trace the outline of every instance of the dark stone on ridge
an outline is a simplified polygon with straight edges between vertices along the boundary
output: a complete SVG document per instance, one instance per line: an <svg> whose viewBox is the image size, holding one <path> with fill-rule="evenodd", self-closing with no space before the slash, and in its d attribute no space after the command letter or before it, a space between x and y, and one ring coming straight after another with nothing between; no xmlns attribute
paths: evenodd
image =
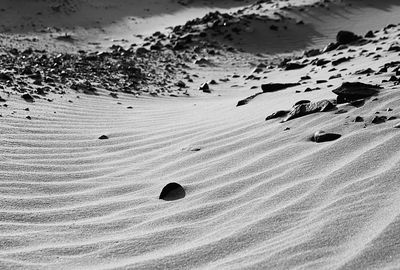
<svg viewBox="0 0 400 270"><path fill-rule="evenodd" d="M181 199L185 197L186 193L184 189L180 184L173 182L168 184L162 189L162 190L159 196L159 200L160 199L168 201L172 201Z"/></svg>
<svg viewBox="0 0 400 270"><path fill-rule="evenodd" d="M308 103L304 103L299 105L294 106L292 110L290 111L288 117L284 120L287 121L304 116L315 113L320 112L325 112L333 110L333 109L337 107L331 102L328 100L320 100L322 101Z"/></svg>
<svg viewBox="0 0 400 270"><path fill-rule="evenodd" d="M291 87L297 86L301 84L297 83L270 83L268 84L263 84L261 85L261 89L262 89L264 93L271 92L273 92L285 89Z"/></svg>
<svg viewBox="0 0 400 270"><path fill-rule="evenodd" d="M360 40L361 38L360 36L356 35L352 32L348 31L339 31L336 37L337 43L341 45L347 44Z"/></svg>
<svg viewBox="0 0 400 270"><path fill-rule="evenodd" d="M276 112L271 114L272 115L267 116L265 120L266 121L273 119L282 117L286 116L289 112L289 111L284 110L280 110Z"/></svg>
<svg viewBox="0 0 400 270"><path fill-rule="evenodd" d="M24 94L20 97L23 98L25 101L30 102L34 102L34 98L29 94L27 93L25 94Z"/></svg>
<svg viewBox="0 0 400 270"><path fill-rule="evenodd" d="M323 131L318 131L316 132L315 132L311 139L313 141L317 143L327 142L336 140L340 138L341 136L340 134L332 133L326 133Z"/></svg>
<svg viewBox="0 0 400 270"><path fill-rule="evenodd" d="M351 102L356 100L368 98L370 97L378 94L381 87L376 85L366 84L358 82L346 82L336 89L332 90L332 92L338 95L337 102L338 104L342 103Z"/></svg>

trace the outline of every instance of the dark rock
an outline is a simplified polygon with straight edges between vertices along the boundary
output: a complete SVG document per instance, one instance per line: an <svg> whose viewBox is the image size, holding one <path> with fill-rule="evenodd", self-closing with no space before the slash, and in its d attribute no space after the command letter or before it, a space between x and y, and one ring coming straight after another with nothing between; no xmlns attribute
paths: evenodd
<svg viewBox="0 0 400 270"><path fill-rule="evenodd" d="M340 134L332 133L327 133L323 131L318 131L316 132L315 132L311 139L313 141L317 143L327 142L336 140L340 138L341 136Z"/></svg>
<svg viewBox="0 0 400 270"><path fill-rule="evenodd" d="M365 99L358 99L360 100L355 100L350 102L349 104L353 106L359 108L357 107L362 107L365 103Z"/></svg>
<svg viewBox="0 0 400 270"><path fill-rule="evenodd" d="M301 80L307 80L311 79L311 77L307 75L302 77L301 76Z"/></svg>
<svg viewBox="0 0 400 270"><path fill-rule="evenodd" d="M369 68L365 69L364 69L356 71L354 74L359 75L370 74L375 72L373 69Z"/></svg>
<svg viewBox="0 0 400 270"><path fill-rule="evenodd" d="M186 84L182 81L180 80L176 83L175 84L176 86L180 88L185 88L186 86Z"/></svg>
<svg viewBox="0 0 400 270"><path fill-rule="evenodd" d="M27 116L26 119L31 120L32 119L31 116Z"/></svg>
<svg viewBox="0 0 400 270"><path fill-rule="evenodd" d="M0 96L0 102L6 102L6 100Z"/></svg>
<svg viewBox="0 0 400 270"><path fill-rule="evenodd" d="M327 80L317 80L316 83L318 84L327 83Z"/></svg>
<svg viewBox="0 0 400 270"><path fill-rule="evenodd" d="M360 116L358 116L352 121L357 122L364 122L364 118Z"/></svg>
<svg viewBox="0 0 400 270"><path fill-rule="evenodd" d="M262 84L261 87L264 93L271 92L273 92L281 90L292 87L300 85L299 83L271 83L267 84Z"/></svg>
<svg viewBox="0 0 400 270"><path fill-rule="evenodd" d="M297 102L293 105L296 106L302 104L308 103L312 102L309 100L301 100Z"/></svg>
<svg viewBox="0 0 400 270"><path fill-rule="evenodd" d="M166 185L162 190L158 198L167 201L171 201L178 200L184 198L186 194L185 190L180 184L176 183L173 182Z"/></svg>
<svg viewBox="0 0 400 270"><path fill-rule="evenodd" d="M26 93L27 94L24 94L20 97L22 98L26 101L28 102L32 102L36 101L34 99L30 94Z"/></svg>
<svg viewBox="0 0 400 270"><path fill-rule="evenodd" d="M333 66L336 66L340 64L348 61L351 60L351 57L342 57L338 59L331 62Z"/></svg>
<svg viewBox="0 0 400 270"><path fill-rule="evenodd" d="M361 39L361 37L356 35L352 32L348 31L339 31L336 37L337 43L340 45L349 44L353 42L357 41Z"/></svg>
<svg viewBox="0 0 400 270"><path fill-rule="evenodd" d="M316 66L321 66L326 65L326 64L331 62L330 60L322 59L318 59L315 63Z"/></svg>
<svg viewBox="0 0 400 270"><path fill-rule="evenodd" d="M400 81L400 79L395 76L391 76L389 80L391 82L396 82Z"/></svg>
<svg viewBox="0 0 400 270"><path fill-rule="evenodd" d="M257 93L244 99L239 101L236 106L238 107L241 106L248 104L251 100L258 96L259 95L264 93L262 92L258 92L260 93Z"/></svg>
<svg viewBox="0 0 400 270"><path fill-rule="evenodd" d="M339 110L334 113L337 114L343 114L349 112L347 110L343 109L339 109Z"/></svg>
<svg viewBox="0 0 400 270"><path fill-rule="evenodd" d="M337 102L338 104L342 103L351 102L356 100L368 98L372 96L377 95L379 92L380 87L376 85L366 84L358 82L346 82L341 85L341 86L334 90L332 92L338 95Z"/></svg>
<svg viewBox="0 0 400 270"><path fill-rule="evenodd" d="M303 68L308 65L304 64L296 63L292 62L288 62L290 63L286 63L285 66L285 70L289 71L290 70L294 70Z"/></svg>
<svg viewBox="0 0 400 270"><path fill-rule="evenodd" d="M394 44L393 44L389 47L388 51L399 52L400 52L400 45L396 43Z"/></svg>
<svg viewBox="0 0 400 270"><path fill-rule="evenodd" d="M375 36L376 35L372 32L374 31L368 31L365 36L367 38L374 38Z"/></svg>
<svg viewBox="0 0 400 270"><path fill-rule="evenodd" d="M329 44L323 49L322 53L324 53L335 50L337 49L339 45L335 43L331 43Z"/></svg>
<svg viewBox="0 0 400 270"><path fill-rule="evenodd" d="M385 116L376 116L372 119L372 123L374 124L378 124L385 123L387 121L387 117Z"/></svg>
<svg viewBox="0 0 400 270"><path fill-rule="evenodd" d="M105 135L103 135L98 138L98 139L102 140L109 139L109 137Z"/></svg>
<svg viewBox="0 0 400 270"><path fill-rule="evenodd" d="M304 53L305 56L308 57L313 57L321 54L321 50L317 49L313 49L309 50L305 52Z"/></svg>
<svg viewBox="0 0 400 270"><path fill-rule="evenodd" d="M267 116L265 120L266 121L273 119L282 117L286 116L289 112L289 111L284 110L280 110L276 112L271 114L272 115Z"/></svg>
<svg viewBox="0 0 400 270"><path fill-rule="evenodd" d="M270 28L270 30L277 31L279 30L278 26L274 25L271 25Z"/></svg>
<svg viewBox="0 0 400 270"><path fill-rule="evenodd" d="M327 100L320 100L322 101L308 103L304 103L299 105L294 106L292 110L290 111L288 117L284 120L287 121L304 116L315 113L320 112L325 112L333 110L333 109L337 107L331 102Z"/></svg>
<svg viewBox="0 0 400 270"><path fill-rule="evenodd" d="M211 64L210 61L204 58L203 58L196 60L194 63L201 66L209 65Z"/></svg>
<svg viewBox="0 0 400 270"><path fill-rule="evenodd" d="M204 83L199 87L199 91L200 90L204 92L208 91L209 93L210 89L208 83Z"/></svg>
<svg viewBox="0 0 400 270"><path fill-rule="evenodd" d="M146 54L150 51L148 50L147 49L143 47L138 47L140 48L136 49L136 54L140 56L141 56Z"/></svg>

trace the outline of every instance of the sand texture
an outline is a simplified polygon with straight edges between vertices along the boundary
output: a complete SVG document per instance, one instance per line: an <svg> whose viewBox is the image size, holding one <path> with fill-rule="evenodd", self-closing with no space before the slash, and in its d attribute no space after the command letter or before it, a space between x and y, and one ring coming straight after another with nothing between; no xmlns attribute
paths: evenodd
<svg viewBox="0 0 400 270"><path fill-rule="evenodd" d="M83 16L73 6L93 7L94 1L67 1L73 10L61 8L62 19L57 26L49 14L48 26L64 28L55 35L68 31L77 42L65 42L9 19L3 25L0 64L0 269L341 269L400 269L400 21L385 21L398 15L400 5L394 1L348 1L329 3L314 1L261 1L224 1L213 5L206 1L140 1L141 13L125 1L99 1L91 18L76 20L80 27L63 23L64 18ZM151 26L135 37L131 33L125 42L103 38L116 29L118 38L134 26L126 24L126 15ZM206 13L217 10L229 24L209 27ZM354 41L347 43L345 34L336 40L338 30L355 31ZM104 26L93 26L101 11L111 16ZM48 1L38 1L35 8L54 15ZM181 185L172 194L160 192L169 182ZM103 33L95 47L87 42L99 31ZM185 34L194 32L206 35L186 40ZM173 28L197 17L202 18L178 29ZM166 33L166 39L153 34L154 30ZM19 1L5 1L8 8ZM351 83L363 83L360 91ZM183 48L173 47L184 39ZM322 51L332 41L334 48ZM373 28L369 17L376 14ZM365 26L373 31L367 36ZM35 35L39 41L28 40ZM152 47L158 41L161 48ZM14 9L3 11L10 15Z"/></svg>

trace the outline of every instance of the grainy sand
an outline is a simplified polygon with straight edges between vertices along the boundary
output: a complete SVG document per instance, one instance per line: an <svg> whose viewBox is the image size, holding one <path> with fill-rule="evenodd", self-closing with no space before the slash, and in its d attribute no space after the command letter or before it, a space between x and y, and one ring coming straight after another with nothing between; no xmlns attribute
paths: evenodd
<svg viewBox="0 0 400 270"><path fill-rule="evenodd" d="M396 269L400 268L400 129L394 128L399 118L380 124L370 123L375 116L400 117L399 86L387 81L392 73L365 75L354 75L356 71L368 68L378 71L386 62L399 61L398 52L388 52L389 45L399 40L400 26L377 32L375 42L309 58L335 59L348 56L354 59L336 66L336 71L311 65L299 70L287 71L277 68L265 70L263 80L246 82L242 76L251 74L251 67L235 67L235 60L213 68L201 68L189 63L192 72L201 75L190 85L191 97L137 97L120 93L118 99L112 99L104 89L98 97L68 92L63 95L50 96L54 101L37 100L28 104L15 94L7 97L8 108L0 108L0 269ZM315 101L337 97L331 91L346 81L380 84L383 88L377 97L369 99L360 107L343 104L335 111L313 114L283 123L278 120L265 121L266 116L278 110L291 108L294 103L303 99ZM298 86L272 93L261 94L244 106L236 107L237 101L260 91L249 86L272 82L298 82L305 74L313 78ZM179 182L186 190L186 198L170 202L157 199L161 189L169 182ZM318 130L338 133L343 136L334 142L316 143L308 139ZM197 88L200 82L224 77L228 74L231 81L212 86L212 94L199 94ZM354 122L355 116L363 116L364 122ZM303 92L308 87L321 89L309 92ZM380 53L381 57L376 58L368 52ZM240 73L240 78L232 78L231 73ZM341 78L327 79L340 72ZM97 140L102 135L108 136L109 140ZM329 82L317 84L317 79ZM346 111L336 115L337 110Z"/></svg>

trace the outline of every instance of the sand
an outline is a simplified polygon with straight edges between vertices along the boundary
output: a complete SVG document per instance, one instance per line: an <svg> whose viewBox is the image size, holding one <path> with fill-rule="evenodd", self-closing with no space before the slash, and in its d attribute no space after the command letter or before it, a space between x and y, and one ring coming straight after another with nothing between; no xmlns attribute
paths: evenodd
<svg viewBox="0 0 400 270"><path fill-rule="evenodd" d="M8 107L0 107L0 244L0 269L398 269L400 265L400 153L400 129L393 127L400 123L399 83L388 81L392 75L396 76L396 63L385 72L377 72L387 63L399 60L399 52L387 50L399 40L400 27L396 21L383 21L400 8L394 1L382 1L378 10L357 0L351 7L341 4L329 5L330 10L316 6L305 6L312 16L295 10L306 24L296 34L280 30L273 42L243 43L250 51L229 53L210 58L215 66L200 67L189 60L186 64L194 82L187 82L189 96L175 97L163 92L156 97L144 93L140 95L118 92L118 99L110 98L108 90L99 86L97 95L88 95L69 89L64 93L49 93L46 98L36 99L34 103L25 102L16 91L6 86L0 92ZM382 86L379 95L366 99L364 105L338 104L333 111L316 113L285 122L283 118L264 121L267 116L279 110L290 110L298 100L336 100L336 95L331 91L344 83L357 81ZM301 55L300 51L333 42L337 30L345 27L363 36L368 29L377 30L369 41L308 58ZM151 1L153 5L200 17L211 10L230 11L240 8L251 10L256 7L238 1L214 6L188 1L186 6L171 2ZM236 107L238 101L261 91L260 84L298 82L302 84L276 92L259 94L246 105ZM177 182L185 188L186 196L180 200L166 201L158 199L162 188L170 182ZM296 52L292 62L307 63L304 68L287 71L275 65L290 52ZM87 44L88 37L77 31L86 42L65 46L53 41L48 47L50 51L94 48ZM340 138L331 142L317 143L309 139L318 130L341 134ZM5 34L10 39L2 45L6 47L33 33L21 33L15 29ZM316 59L335 60L342 57L351 57L349 61L333 66L331 62L321 66L311 64ZM217 81L208 94L198 91L199 85L213 79ZM175 25L175 21L164 21L146 34ZM268 64L259 74L252 71L259 62ZM338 19L344 10L355 12L355 16ZM377 116L386 116L386 120L379 124L371 122ZM311 29L307 44L297 42ZM148 22L159 20L159 13L147 16ZM375 71L368 74L354 74L368 67ZM377 23L368 24L372 12L377 15ZM258 75L261 79L245 80L249 75ZM28 40L18 46L34 46ZM388 23L396 23L392 28L383 29ZM364 117L362 122L354 122L357 116ZM122 25L119 33L127 30ZM88 29L92 34L99 29ZM307 74L311 79L301 80ZM104 134L108 139L98 140ZM331 15L334 9L338 16Z"/></svg>

